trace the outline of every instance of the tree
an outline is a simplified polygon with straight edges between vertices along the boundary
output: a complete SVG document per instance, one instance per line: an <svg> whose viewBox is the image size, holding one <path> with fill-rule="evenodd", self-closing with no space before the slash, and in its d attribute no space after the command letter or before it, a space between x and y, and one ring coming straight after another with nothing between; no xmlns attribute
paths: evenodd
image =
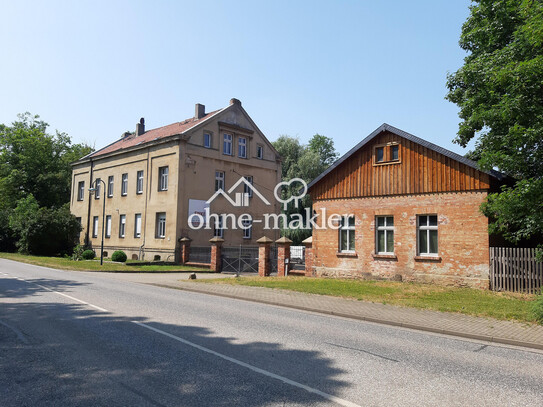
<svg viewBox="0 0 543 407"><path fill-rule="evenodd" d="M481 210L491 219L490 232L500 232L506 238L515 243L522 239L543 236L543 223L537 214L543 212L543 2L536 0L475 0L470 15L462 28L460 46L468 52L462 67L447 78L448 93L446 99L459 105L461 122L455 142L465 147L476 136L475 150L468 155L476 159L482 169L496 168L514 178L516 182L514 186L504 187L500 193L490 195Z"/></svg>
<svg viewBox="0 0 543 407"><path fill-rule="evenodd" d="M339 155L335 150L334 143L332 139L323 135L315 134L310 140L308 145L308 149L316 153L320 157L321 165L326 168L332 164L338 159Z"/></svg>

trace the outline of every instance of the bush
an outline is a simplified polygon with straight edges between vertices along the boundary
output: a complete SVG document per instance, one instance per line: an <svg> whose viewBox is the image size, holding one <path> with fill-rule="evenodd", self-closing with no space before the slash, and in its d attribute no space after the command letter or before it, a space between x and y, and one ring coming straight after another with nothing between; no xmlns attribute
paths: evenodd
<svg viewBox="0 0 543 407"><path fill-rule="evenodd" d="M72 256L72 260L77 261L82 260L82 255L84 251L84 247L80 245L76 245L76 246L74 249Z"/></svg>
<svg viewBox="0 0 543 407"><path fill-rule="evenodd" d="M532 312L538 322L538 323L543 324L543 294L540 294L534 302L532 306Z"/></svg>
<svg viewBox="0 0 543 407"><path fill-rule="evenodd" d="M86 260L91 260L95 258L96 256L95 252L92 250L89 249L84 251L83 252L81 256L81 257Z"/></svg>
<svg viewBox="0 0 543 407"><path fill-rule="evenodd" d="M154 255L154 260L152 261L159 261L161 260L161 256L159 255Z"/></svg>
<svg viewBox="0 0 543 407"><path fill-rule="evenodd" d="M125 252L120 250L113 252L111 259L112 257L112 261L117 262L126 262L127 258L127 256Z"/></svg>

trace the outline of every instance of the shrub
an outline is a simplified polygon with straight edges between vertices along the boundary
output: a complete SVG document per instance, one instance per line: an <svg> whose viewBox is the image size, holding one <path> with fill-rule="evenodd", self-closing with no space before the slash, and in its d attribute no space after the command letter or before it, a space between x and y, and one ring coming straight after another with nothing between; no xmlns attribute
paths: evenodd
<svg viewBox="0 0 543 407"><path fill-rule="evenodd" d="M532 306L532 312L538 322L538 323L543 324L543 294L540 294L534 302Z"/></svg>
<svg viewBox="0 0 543 407"><path fill-rule="evenodd" d="M127 258L127 256L125 252L120 250L113 252L111 259L112 257L112 261L117 262L126 262Z"/></svg>
<svg viewBox="0 0 543 407"><path fill-rule="evenodd" d="M91 260L95 258L96 256L95 252L92 250L88 249L84 251L83 250L81 257L86 260Z"/></svg>
<svg viewBox="0 0 543 407"><path fill-rule="evenodd" d="M154 260L152 261L160 261L161 259L160 255L154 255Z"/></svg>
<svg viewBox="0 0 543 407"><path fill-rule="evenodd" d="M84 251L84 247L80 245L76 245L73 252L72 256L72 260L77 261L82 260L82 255Z"/></svg>

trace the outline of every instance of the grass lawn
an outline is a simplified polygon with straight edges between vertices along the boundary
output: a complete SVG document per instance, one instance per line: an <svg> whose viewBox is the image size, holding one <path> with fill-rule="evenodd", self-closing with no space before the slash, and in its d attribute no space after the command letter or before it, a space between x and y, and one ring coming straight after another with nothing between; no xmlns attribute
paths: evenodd
<svg viewBox="0 0 543 407"><path fill-rule="evenodd" d="M535 322L535 317L531 311L532 304L536 297L535 295L508 293L502 293L465 288L442 287L426 284L405 283L386 281L373 281L296 277L242 277L229 279L193 280L198 283L204 283L227 284L264 287L290 290L309 293L351 298L371 302L451 312L456 312L478 316L486 316L506 320L515 320L527 322Z"/></svg>
<svg viewBox="0 0 543 407"><path fill-rule="evenodd" d="M129 272L172 272L207 271L207 269L198 267L177 265L148 265L140 266L130 265L130 261L126 264L118 263L110 263L105 261L101 267L100 260L90 260L74 261L70 259L54 257L47 257L23 255L16 253L0 253L0 258L8 259L31 264L64 270L89 271Z"/></svg>

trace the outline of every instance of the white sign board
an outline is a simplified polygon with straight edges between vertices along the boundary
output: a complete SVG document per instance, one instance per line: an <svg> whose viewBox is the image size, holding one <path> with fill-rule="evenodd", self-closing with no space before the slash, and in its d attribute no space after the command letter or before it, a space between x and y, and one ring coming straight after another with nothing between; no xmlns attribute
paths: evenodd
<svg viewBox="0 0 543 407"><path fill-rule="evenodd" d="M192 226L195 228L206 227L205 222L206 216L206 209L209 209L209 203L204 200L189 199L188 219L192 220ZM197 216L190 217L194 214L198 214L202 216L204 220L204 224L202 227L200 224L201 218Z"/></svg>

